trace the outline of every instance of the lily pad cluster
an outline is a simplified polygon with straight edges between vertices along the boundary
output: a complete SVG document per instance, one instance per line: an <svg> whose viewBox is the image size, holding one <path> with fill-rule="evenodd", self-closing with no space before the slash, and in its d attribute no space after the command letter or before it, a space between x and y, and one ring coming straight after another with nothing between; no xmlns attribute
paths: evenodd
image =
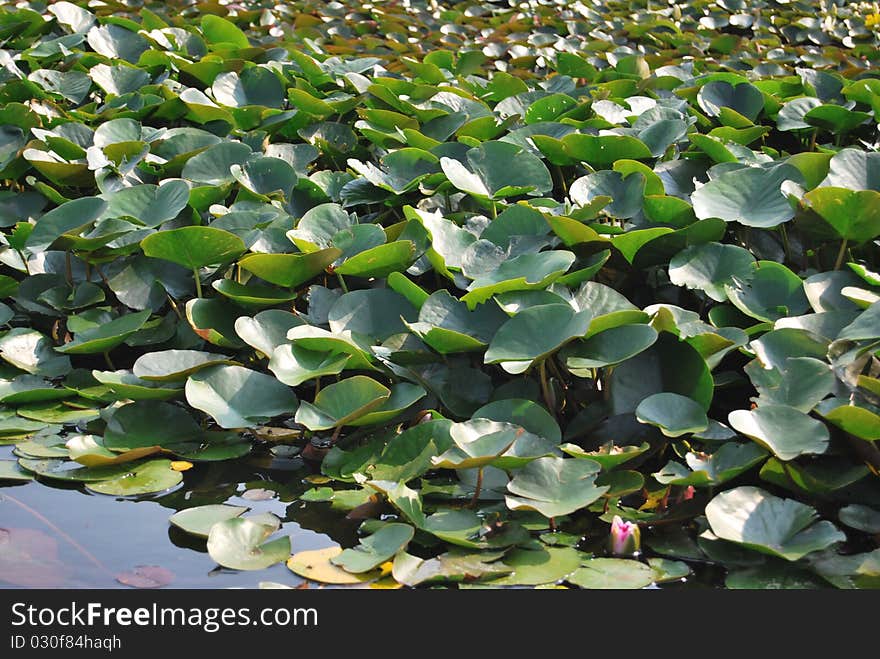
<svg viewBox="0 0 880 659"><path fill-rule="evenodd" d="M579 2L197 3L37 2L0 8L0 265L0 444L14 444L15 461L0 461L0 481L77 482L93 493L135 498L169 492L210 464L287 451L313 470L299 504L358 521L359 543L299 552L275 516L217 503L180 510L169 521L229 570L260 570L284 561L296 575L322 583L377 586L637 588L686 580L698 564L722 566L728 587L877 587L880 583L880 197L878 19L858 4L720 0L648 4ZM641 526L644 548L636 557L607 556L606 539L614 516Z"/></svg>

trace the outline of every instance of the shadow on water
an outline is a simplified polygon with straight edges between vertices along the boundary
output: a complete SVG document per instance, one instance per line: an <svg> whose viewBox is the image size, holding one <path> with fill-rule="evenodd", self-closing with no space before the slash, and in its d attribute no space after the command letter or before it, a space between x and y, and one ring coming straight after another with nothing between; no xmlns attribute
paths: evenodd
<svg viewBox="0 0 880 659"><path fill-rule="evenodd" d="M36 587L79 588L125 588L115 577L143 565L158 565L174 573L173 588L255 588L265 580L296 586L303 581L281 564L255 572L221 569L207 554L206 541L189 535L170 525L167 518L176 511L201 505L223 503L248 507L253 512L272 512L282 520L281 534L290 535L292 552L321 548L337 543L349 546L356 543L358 523L344 519L325 504L302 504L296 497L311 486L303 480L312 472L299 460L269 461L257 455L253 460L199 464L185 473L182 485L164 494L134 498L123 498L90 493L83 486L54 480L38 480L19 484L6 482L0 488L0 526L4 529L24 529L37 556L0 561L0 588ZM0 459L14 459L11 446L0 447ZM270 490L257 500L244 494L249 490Z"/></svg>

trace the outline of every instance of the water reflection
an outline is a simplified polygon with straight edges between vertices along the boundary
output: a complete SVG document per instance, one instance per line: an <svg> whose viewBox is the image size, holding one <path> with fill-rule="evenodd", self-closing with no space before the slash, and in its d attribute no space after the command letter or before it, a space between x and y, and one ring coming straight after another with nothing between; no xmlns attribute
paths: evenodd
<svg viewBox="0 0 880 659"><path fill-rule="evenodd" d="M260 581L272 581L294 586L303 582L281 563L262 571L242 572L220 568L207 554L206 541L186 534L168 523L168 517L175 511L200 505L225 503L248 507L253 512L270 512L282 519L282 532L290 536L293 552L322 548L334 543L355 544L358 522L347 520L324 504L302 504L296 498L311 485L303 481L311 472L299 458L281 459L269 455L233 462L203 463L184 473L183 483L170 493L131 499L88 493L80 484L49 480L18 483L5 482L0 489L0 527L8 529L28 529L27 540L36 539L35 556L8 555L5 562L0 557L0 588L28 587L22 571L38 570L51 558L39 554L57 552L58 570L50 572L56 583L46 583L46 587L73 588L122 588L115 575L141 565L160 565L175 573L174 588L258 587ZM270 490L270 497L255 501L244 494L250 489ZM0 459L14 459L11 446L0 447ZM43 566L41 579L50 573Z"/></svg>

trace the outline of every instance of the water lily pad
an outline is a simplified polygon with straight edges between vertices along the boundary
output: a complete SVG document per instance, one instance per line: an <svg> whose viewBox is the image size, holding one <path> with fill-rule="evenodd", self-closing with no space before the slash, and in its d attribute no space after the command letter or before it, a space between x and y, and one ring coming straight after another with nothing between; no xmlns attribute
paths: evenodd
<svg viewBox="0 0 880 659"><path fill-rule="evenodd" d="M750 279L756 259L747 249L732 245L711 242L689 247L673 257L669 264L669 276L673 284L704 291L711 299L722 302L728 299L724 284L733 284L733 276L745 282Z"/></svg>
<svg viewBox="0 0 880 659"><path fill-rule="evenodd" d="M743 545L751 549L792 561L796 561L812 552L823 550L847 538L829 521L817 521L817 513L813 508L794 500L775 497L757 487L743 486L722 493L713 498L706 506L706 515L713 533L720 538Z"/></svg>
<svg viewBox="0 0 880 659"><path fill-rule="evenodd" d="M657 426L665 436L676 437L686 434L702 431L708 428L708 419L702 407L690 398L673 393L665 392L652 395L642 401L634 411L639 422Z"/></svg>
<svg viewBox="0 0 880 659"><path fill-rule="evenodd" d="M575 458L592 460L600 464L603 470L608 471L617 467L626 462L635 458L649 450L650 446L646 441L639 446L631 445L617 445L612 442L607 442L594 451L586 451L581 447L575 444L569 443L562 444L560 448L563 452Z"/></svg>
<svg viewBox="0 0 880 659"><path fill-rule="evenodd" d="M692 199L695 214L700 219L715 217L731 222L738 222L747 226L765 228L771 228L788 221L794 216L794 212L781 190L782 186L786 181L803 182L801 174L795 167L783 163L768 170L749 167L730 171L709 182L694 192Z"/></svg>
<svg viewBox="0 0 880 659"><path fill-rule="evenodd" d="M742 444L734 442L726 442L713 453L708 455L689 451L685 456L687 467L675 461L671 461L659 471L651 475L660 483L681 486L693 485L699 487L719 485L738 476L744 472L762 462L767 456L767 452L755 443Z"/></svg>
<svg viewBox="0 0 880 659"><path fill-rule="evenodd" d="M472 419L483 418L500 422L506 422L520 426L530 433L547 439L558 444L562 438L562 434L558 424L545 408L531 400L514 398L494 401L479 408L472 415Z"/></svg>
<svg viewBox="0 0 880 659"><path fill-rule="evenodd" d="M129 371L124 370L116 371L101 371L95 370L91 373L97 381L105 385L120 399L141 400L158 399L163 400L173 398L183 394L183 389L181 383L165 383L141 379Z"/></svg>
<svg viewBox="0 0 880 659"><path fill-rule="evenodd" d="M492 581L492 586L514 586L550 584L559 582L567 577L580 567L583 555L575 549L567 547L543 547L528 549L514 549L503 558L503 564L514 571L510 574Z"/></svg>
<svg viewBox="0 0 880 659"><path fill-rule="evenodd" d="M587 310L577 312L569 304L549 304L529 308L521 311L499 328L492 340L484 357L484 363L501 363L505 370L517 373L524 370L534 362L542 359L575 338L584 336L588 329L593 315ZM514 362L513 370L507 366L507 362Z"/></svg>
<svg viewBox="0 0 880 659"><path fill-rule="evenodd" d="M239 337L252 347L266 355L271 355L278 346L287 343L287 333L290 329L303 325L304 321L294 314L278 309L273 309L259 312L252 317L242 316L236 319L234 327Z"/></svg>
<svg viewBox="0 0 880 659"><path fill-rule="evenodd" d="M268 286L252 285L243 285L229 279L221 279L212 282L212 287L222 295L242 306L252 308L262 308L276 306L294 300L297 294Z"/></svg>
<svg viewBox="0 0 880 659"><path fill-rule="evenodd" d="M344 551L340 546L333 546L322 549L302 551L290 557L287 561L287 567L296 574L304 578L323 583L342 585L351 585L365 583L375 580L382 574L378 569L371 572L355 574L347 571L333 564L330 560L337 557Z"/></svg>
<svg viewBox="0 0 880 659"><path fill-rule="evenodd" d="M560 352L569 370L579 375L587 370L622 363L652 346L658 338L658 332L648 324L625 324L618 327L612 327L591 335L586 339L569 344Z"/></svg>
<svg viewBox="0 0 880 659"><path fill-rule="evenodd" d="M0 337L0 358L12 365L31 374L47 377L56 377L68 374L72 368L69 358L64 355L58 355L53 349L49 339L39 332L28 328L13 328Z"/></svg>
<svg viewBox="0 0 880 659"><path fill-rule="evenodd" d="M524 254L504 261L493 271L478 277L468 286L468 292L461 299L472 310L495 295L510 291L543 290L553 282L563 276L576 260L574 253L562 250L554 250L550 252L538 254Z"/></svg>
<svg viewBox="0 0 880 659"><path fill-rule="evenodd" d="M170 523L185 532L195 536L207 539L211 529L215 523L238 517L244 514L249 508L224 504L210 504L181 510L173 514L169 518Z"/></svg>
<svg viewBox="0 0 880 659"><path fill-rule="evenodd" d="M587 506L607 491L608 487L596 487L595 482L600 466L596 463L586 460L567 460L555 457L543 457L532 461L516 474L507 487L511 494L506 496L506 504L513 510L536 510L546 517L551 518L571 513Z"/></svg>
<svg viewBox="0 0 880 659"><path fill-rule="evenodd" d="M185 389L186 397L190 405L207 413L223 428L241 428L262 424L274 417L294 413L298 402L293 390L279 382L273 377L239 366L220 365L201 370L188 378Z"/></svg>
<svg viewBox="0 0 880 659"><path fill-rule="evenodd" d="M0 460L0 481L13 481L24 482L33 480L34 477L32 473L22 468L17 461L11 460Z"/></svg>
<svg viewBox="0 0 880 659"><path fill-rule="evenodd" d="M356 547L345 550L338 555L330 559L332 563L351 573L360 574L371 571L392 558L396 554L407 547L414 534L414 528L407 524L391 523L384 526L370 536L361 540Z"/></svg>
<svg viewBox="0 0 880 659"><path fill-rule="evenodd" d="M640 589L650 585L654 582L656 577L655 572L650 566L634 560L614 558L594 558L584 562L582 567L576 570L567 577L566 581L581 588L590 589Z"/></svg>
<svg viewBox="0 0 880 659"><path fill-rule="evenodd" d="M268 540L281 526L280 520L273 516L266 516L260 519L272 523L266 523L250 518L235 517L217 522L211 526L207 541L208 552L212 559L224 567L239 570L260 570L290 558L290 536L283 536L273 540Z"/></svg>
<svg viewBox="0 0 880 659"><path fill-rule="evenodd" d="M737 410L729 414L728 421L734 429L756 441L782 460L787 461L805 454L820 454L826 451L829 440L829 432L821 422L792 407L781 405L765 405L751 410Z"/></svg>
<svg viewBox="0 0 880 659"><path fill-rule="evenodd" d="M134 313L128 313L92 329L76 333L73 340L55 349L59 352L78 355L85 354L106 353L123 343L126 339L143 327L152 313L148 310Z"/></svg>
<svg viewBox="0 0 880 659"><path fill-rule="evenodd" d="M559 451L553 442L527 432L521 427L508 423L476 418L469 421L454 424L450 429L450 435L455 445L432 459L432 464L437 467L452 469L465 469L480 468L490 464L499 468L506 469L518 468L540 457L559 455Z"/></svg>
<svg viewBox="0 0 880 659"><path fill-rule="evenodd" d="M146 256L170 261L192 270L207 266L228 263L245 252L245 245L237 235L221 229L203 226L191 226L161 231L152 234L141 241L142 250Z"/></svg>
<svg viewBox="0 0 880 659"><path fill-rule="evenodd" d="M518 145L497 141L487 141L467 152L466 158L470 169L460 161L452 158L441 157L440 162L443 172L456 188L482 198L495 199L524 194L539 195L548 192L553 186L550 173L540 159ZM510 166L510 161L515 161L517 165L513 170Z"/></svg>
<svg viewBox="0 0 880 659"><path fill-rule="evenodd" d="M345 425L382 406L391 396L391 390L378 382L366 376L358 375L330 385L322 389L316 396L313 403L302 401L296 413L296 422L304 425L312 430L324 430Z"/></svg>
<svg viewBox="0 0 880 659"><path fill-rule="evenodd" d="M328 316L331 331L338 333L347 331L368 337L375 341L382 341L393 335L407 331L403 321L414 321L416 317L416 310L402 295L387 289L370 289L349 292L339 297L330 309Z"/></svg>
<svg viewBox="0 0 880 659"><path fill-rule="evenodd" d="M806 312L809 308L809 302L804 292L803 281L783 264L772 261L759 261L751 279L744 281L734 278L734 283L724 285L727 296L734 306L748 316L763 321L774 321L786 316L793 316Z"/></svg>
<svg viewBox="0 0 880 659"><path fill-rule="evenodd" d="M849 504L838 510L838 517L840 522L851 528L874 534L880 533L880 511L870 507L859 504Z"/></svg>
<svg viewBox="0 0 880 659"><path fill-rule="evenodd" d="M239 264L242 268L269 282L280 286L294 288L310 280L322 272L336 260L343 252L337 248L332 247L306 254L250 254L239 260Z"/></svg>
<svg viewBox="0 0 880 659"><path fill-rule="evenodd" d="M116 477L98 481L86 482L86 488L96 493L117 496L135 496L162 492L172 489L182 482L183 478L181 473L172 469L170 460L158 459L149 461L131 467L129 471Z"/></svg>
<svg viewBox="0 0 880 659"><path fill-rule="evenodd" d="M220 364L236 364L225 355L194 350L164 350L146 353L138 358L134 363L133 368L134 375L144 380L159 382L170 382L183 381L190 375L204 368Z"/></svg>
<svg viewBox="0 0 880 659"><path fill-rule="evenodd" d="M105 447L102 438L92 435L84 435L77 434L69 436L65 444L69 458L87 467L101 467L113 465L118 465L138 460L160 452L161 448L157 446L142 447L121 452L113 452Z"/></svg>
<svg viewBox="0 0 880 659"><path fill-rule="evenodd" d="M849 240L857 244L863 243L880 235L880 192L872 190L853 190L829 186L817 188L806 193L803 200L803 205L815 214L825 225L820 233L821 237L826 237Z"/></svg>

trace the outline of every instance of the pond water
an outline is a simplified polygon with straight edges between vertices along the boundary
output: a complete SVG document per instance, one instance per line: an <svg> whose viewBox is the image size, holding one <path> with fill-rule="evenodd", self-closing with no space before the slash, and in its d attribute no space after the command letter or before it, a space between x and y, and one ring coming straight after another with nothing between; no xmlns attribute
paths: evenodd
<svg viewBox="0 0 880 659"><path fill-rule="evenodd" d="M268 464L259 464L261 457L248 461L203 463L184 473L184 482L176 489L158 496L127 499L90 493L81 486L65 486L56 481L37 481L0 487L0 527L8 529L30 529L39 532L37 550L51 554L57 541L57 555L62 565L59 570L43 570L44 586L68 588L123 588L115 577L140 565L157 565L174 573L173 588L256 588L260 582L271 581L296 586L304 581L281 564L262 571L246 572L220 568L208 555L204 541L191 536L170 525L167 518L177 510L195 506L223 502L277 515L283 523L281 532L290 536L292 552L325 547L334 543L355 545L358 523L330 510L327 504L305 504L295 500L298 494L312 486L303 480L311 473L301 460L275 460ZM0 565L0 588L21 587L32 583L45 557L36 555L32 564ZM13 459L12 446L0 447L0 459ZM271 492L271 498L255 500L244 494L250 490L267 498Z"/></svg>
<svg viewBox="0 0 880 659"><path fill-rule="evenodd" d="M281 563L264 570L249 572L220 568L208 555L205 541L182 532L167 521L170 515L179 510L201 505L224 503L248 507L253 512L271 512L283 520L280 533L290 535L292 553L334 545L355 546L360 520L347 520L344 514L331 509L329 504L298 501L298 495L315 485L307 480L314 472L299 458L279 459L257 454L245 460L198 464L185 473L182 485L161 495L125 498L89 493L83 486L43 480L0 486L0 528L36 531L33 555L27 561L0 562L0 588L41 587L66 588L126 588L116 577L141 565L159 566L173 572L172 588L257 588L261 582L274 582L296 587L304 582ZM692 572L685 581L663 584L663 588L723 587L724 570L718 566L699 562L689 562ZM601 552L605 538L587 539L581 549ZM11 446L0 447L0 459L15 459Z"/></svg>

